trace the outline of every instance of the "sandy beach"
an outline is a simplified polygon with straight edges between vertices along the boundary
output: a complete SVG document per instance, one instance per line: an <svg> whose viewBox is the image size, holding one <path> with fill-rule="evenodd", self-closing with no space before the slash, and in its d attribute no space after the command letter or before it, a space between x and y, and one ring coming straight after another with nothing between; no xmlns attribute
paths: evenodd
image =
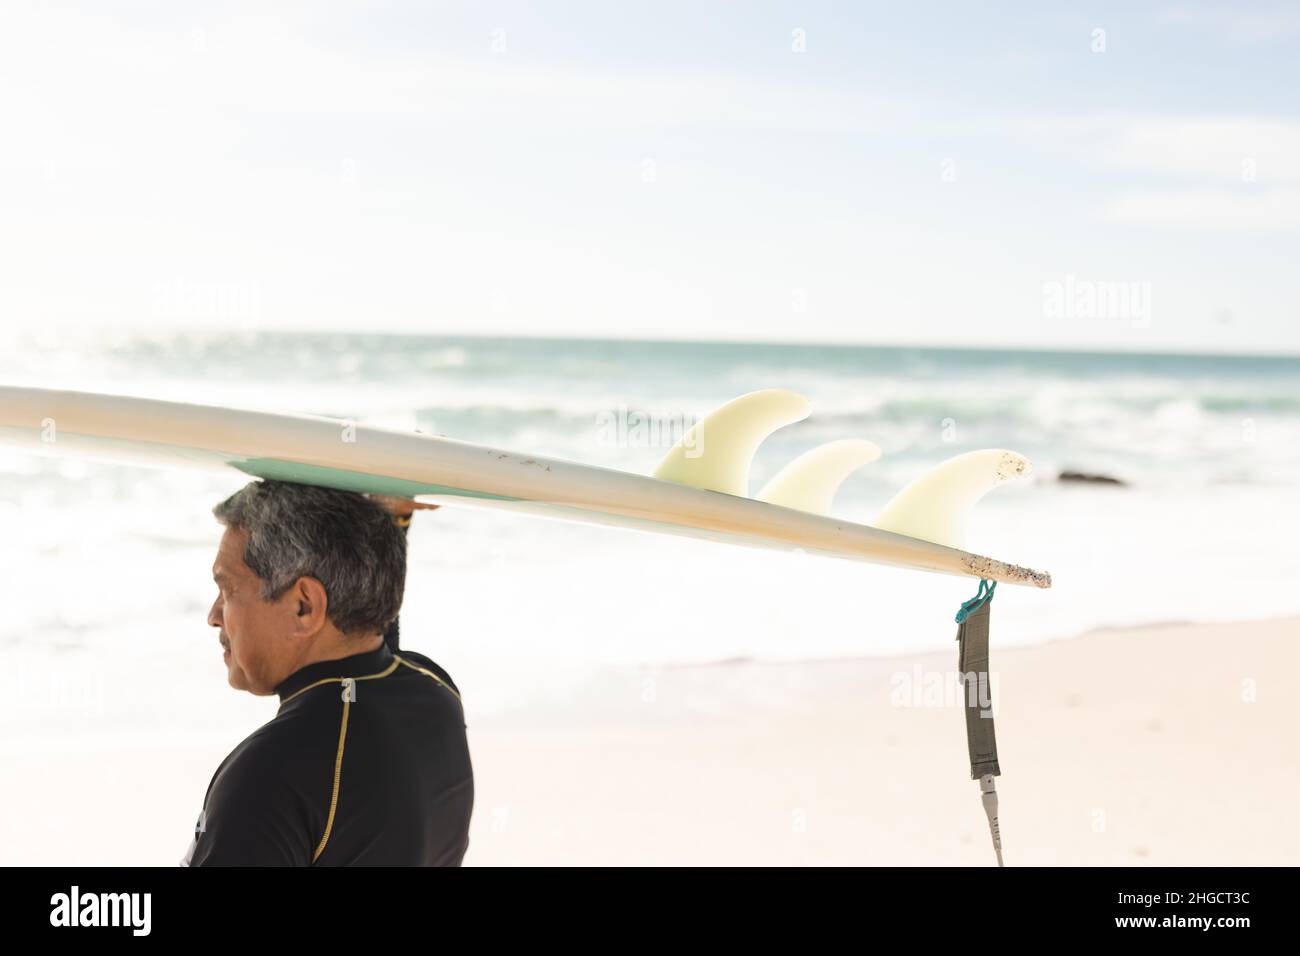
<svg viewBox="0 0 1300 956"><path fill-rule="evenodd" d="M954 667L955 654L795 663L727 662L703 666L610 670L568 699L469 722L476 777L475 813L466 865L596 864L991 865L993 857L974 782L968 779L963 724L944 682ZM1300 658L1300 618L1267 621L1100 630L1040 647L994 651L1002 826L1007 865L1294 865L1300 861L1300 830L1292 818L1300 777L1300 736L1287 703ZM0 818L0 860L7 864L173 865L183 853L195 806L225 748L216 738L197 745L80 737L36 746L21 740L4 741L6 813Z"/></svg>
<svg viewBox="0 0 1300 956"><path fill-rule="evenodd" d="M653 676L654 703L642 700L647 673L606 680L572 708L473 728L481 799L468 863L539 863L989 865L993 857L974 782L968 779L962 716L950 705L901 706L898 691L916 676L953 670L949 654L924 657L792 664L732 663L661 671ZM1008 865L1294 865L1300 861L1300 831L1292 817L1300 775L1300 736L1288 707L1290 677L1300 660L1300 619L1101 630L1045 646L994 653L997 678L1001 821Z"/></svg>

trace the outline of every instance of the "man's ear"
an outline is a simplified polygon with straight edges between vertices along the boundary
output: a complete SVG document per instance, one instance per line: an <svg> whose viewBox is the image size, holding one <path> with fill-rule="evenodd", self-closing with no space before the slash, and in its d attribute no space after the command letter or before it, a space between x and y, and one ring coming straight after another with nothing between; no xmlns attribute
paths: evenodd
<svg viewBox="0 0 1300 956"><path fill-rule="evenodd" d="M306 576L299 578L291 592L293 596L293 610L295 622L295 630L302 636L310 636L325 626L327 619L327 596L324 588L320 581L311 577Z"/></svg>

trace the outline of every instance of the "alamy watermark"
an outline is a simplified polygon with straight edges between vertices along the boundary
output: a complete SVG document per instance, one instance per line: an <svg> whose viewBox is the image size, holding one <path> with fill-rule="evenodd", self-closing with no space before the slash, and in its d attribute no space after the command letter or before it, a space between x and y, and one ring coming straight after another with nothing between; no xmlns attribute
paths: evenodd
<svg viewBox="0 0 1300 956"><path fill-rule="evenodd" d="M153 288L153 303L152 310L154 318L197 318L215 320L236 320L250 325L261 315L261 297L257 284L231 283L193 282L180 277L168 281L157 283Z"/></svg>
<svg viewBox="0 0 1300 956"><path fill-rule="evenodd" d="M687 458L695 458L703 455L703 428L695 428L695 418L685 413L670 415L657 415L647 411L620 406L615 409L603 410L597 413L595 420L598 445L624 448L670 448L682 442Z"/></svg>
<svg viewBox="0 0 1300 956"><path fill-rule="evenodd" d="M122 927L131 929L133 936L148 936L151 930L151 893L130 892L106 893L82 892L78 885L72 885L68 893L55 893L50 899L51 908L49 922L52 927Z"/></svg>
<svg viewBox="0 0 1300 956"><path fill-rule="evenodd" d="M909 671L895 671L890 678L890 704L895 707L916 708L962 708L968 705L981 709L981 716L993 717L995 713L994 700L998 678L997 672L967 672L944 670L928 670L917 664Z"/></svg>
<svg viewBox="0 0 1300 956"><path fill-rule="evenodd" d="M1128 322L1132 328L1145 328L1150 326L1152 318L1152 289L1150 281L1106 281L1084 280L1067 273L1062 280L1050 280L1043 283L1043 315L1050 319L1080 319L1119 320Z"/></svg>

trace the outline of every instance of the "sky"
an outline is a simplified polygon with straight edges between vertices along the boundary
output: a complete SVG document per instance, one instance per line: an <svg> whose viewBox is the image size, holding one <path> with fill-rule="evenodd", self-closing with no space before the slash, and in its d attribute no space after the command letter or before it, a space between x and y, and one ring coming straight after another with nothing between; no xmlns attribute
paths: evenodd
<svg viewBox="0 0 1300 956"><path fill-rule="evenodd" d="M1120 350L1300 353L1300 100L1300 6L1257 4L606 2L107 4L11 0L0 7L0 327L12 334L52 327L394 331L439 334L721 339Z"/></svg>

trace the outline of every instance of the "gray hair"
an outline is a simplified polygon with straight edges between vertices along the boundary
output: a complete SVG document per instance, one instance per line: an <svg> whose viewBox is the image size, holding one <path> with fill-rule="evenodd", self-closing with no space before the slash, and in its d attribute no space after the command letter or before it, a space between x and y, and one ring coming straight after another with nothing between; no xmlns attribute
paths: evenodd
<svg viewBox="0 0 1300 956"><path fill-rule="evenodd" d="M261 598L276 601L303 575L320 580L327 595L329 619L342 634L383 633L398 616L404 593L406 566L406 539L387 510L360 493L272 480L251 482L212 509L220 523L249 534L243 560L261 581Z"/></svg>

